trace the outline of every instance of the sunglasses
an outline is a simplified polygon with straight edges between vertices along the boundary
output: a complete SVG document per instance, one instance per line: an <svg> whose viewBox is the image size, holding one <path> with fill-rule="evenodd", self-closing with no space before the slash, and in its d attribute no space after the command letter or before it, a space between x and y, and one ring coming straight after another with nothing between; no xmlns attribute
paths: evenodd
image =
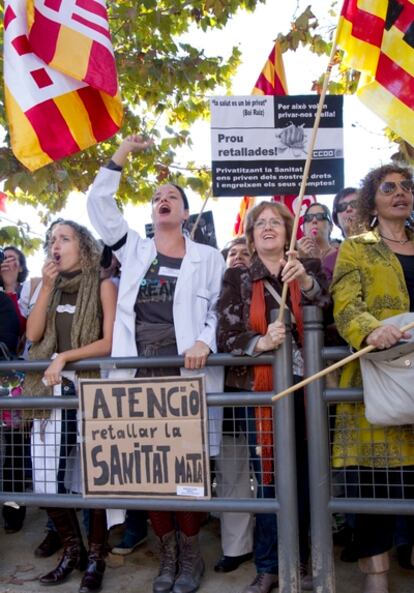
<svg viewBox="0 0 414 593"><path fill-rule="evenodd" d="M336 208L336 212L339 213L345 212L347 210L348 206L354 209L358 208L357 207L357 200L355 199L353 200L348 201L350 202L344 202L344 201L339 203Z"/></svg>
<svg viewBox="0 0 414 593"><path fill-rule="evenodd" d="M318 213L306 213L304 216L304 222L312 222L313 219L316 219L318 221L323 221L325 220L330 221L330 217L326 213L320 212L316 212Z"/></svg>
<svg viewBox="0 0 414 593"><path fill-rule="evenodd" d="M413 181L409 179L406 179L399 182L389 181L385 181L379 185L379 189L382 193L386 195L390 195L396 192L398 187L403 191L412 193L414 189L414 185Z"/></svg>

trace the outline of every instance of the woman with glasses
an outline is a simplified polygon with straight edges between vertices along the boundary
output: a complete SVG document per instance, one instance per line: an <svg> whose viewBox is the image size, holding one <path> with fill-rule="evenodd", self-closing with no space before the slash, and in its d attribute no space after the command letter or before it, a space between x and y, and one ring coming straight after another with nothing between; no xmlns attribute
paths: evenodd
<svg viewBox="0 0 414 593"><path fill-rule="evenodd" d="M357 197L357 215L365 232L345 240L340 249L331 286L334 302L334 316L339 333L355 350L370 345L381 350L392 346L407 336L394 324L383 321L394 315L414 310L414 237L409 224L413 205L413 189L412 172L408 169L391 163L370 171L363 181ZM333 450L333 467L344 469L346 496L368 498L414 498L414 438L412 426L375 426L366 421L364 404L338 403ZM355 533L360 568L365 575L364 593L388 593L389 551L392 547L395 517L386 515L358 514L356 518ZM346 388L362 386L359 363L355 361L344 367L339 386ZM408 517L411 528L410 533L414 535L412 518Z"/></svg>
<svg viewBox="0 0 414 593"><path fill-rule="evenodd" d="M271 311L278 308L284 282L290 284L287 305L294 317L293 338L293 373L297 381L304 373L301 349L303 338L302 304L322 304L328 299L325 288L326 282L321 270L320 261L309 258L303 261L296 258L296 251L292 253L293 258L288 263L287 258L293 224L293 217L285 206L279 203L263 202L249 212L246 227L247 245L252 255L250 268L240 267L228 268L224 276L222 289L218 305L219 320L218 341L220 351L241 355L247 354L252 356L277 349L285 339L285 325L279 321L271 321ZM259 498L273 498L275 494L272 427L272 409L268 407L249 408L249 439L250 454L257 481ZM254 538L254 553L257 574L252 583L245 589L245 593L267 593L278 586L277 534L276 515L264 513L256 515L256 524ZM313 588L310 577L306 576L309 551L308 540L309 519L308 498L307 457L303 393L295 396L296 446L298 481L300 546L302 589ZM226 384L236 390L267 391L273 389L271 367L265 366L228 369Z"/></svg>

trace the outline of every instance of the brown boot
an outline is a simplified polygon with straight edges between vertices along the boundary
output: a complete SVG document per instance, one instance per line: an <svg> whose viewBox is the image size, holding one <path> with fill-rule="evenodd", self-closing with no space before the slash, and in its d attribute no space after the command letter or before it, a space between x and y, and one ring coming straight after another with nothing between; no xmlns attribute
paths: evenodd
<svg viewBox="0 0 414 593"><path fill-rule="evenodd" d="M187 536L181 532L179 534L179 572L174 584L173 593L193 593L199 588L201 579L205 569L204 562L201 556L199 542L199 538L198 534L193 536Z"/></svg>
<svg viewBox="0 0 414 593"><path fill-rule="evenodd" d="M243 593L268 593L278 586L278 575L273 574L269 573L257 573L255 578L252 582L248 587L244 589Z"/></svg>
<svg viewBox="0 0 414 593"><path fill-rule="evenodd" d="M43 585L57 585L63 583L74 569L85 570L87 559L86 551L83 544L76 513L73 509L55 508L49 508L47 511L54 524L63 543L63 554L58 565L55 569L39 578L39 582Z"/></svg>
<svg viewBox="0 0 414 593"><path fill-rule="evenodd" d="M89 546L86 571L80 584L79 593L94 593L100 591L102 587L102 582L106 564L104 559L106 551L107 534L106 511L102 509L91 509L90 515L89 538L88 536Z"/></svg>
<svg viewBox="0 0 414 593"><path fill-rule="evenodd" d="M160 540L160 550L161 556L159 573L153 583L153 593L168 593L172 590L177 572L177 543L175 531L171 531L163 536Z"/></svg>
<svg viewBox="0 0 414 593"><path fill-rule="evenodd" d="M389 557L388 552L384 552L384 553L369 557L363 558L359 560L359 568L365 575L365 577L363 593L389 593L388 585Z"/></svg>
<svg viewBox="0 0 414 593"><path fill-rule="evenodd" d="M56 531L48 530L44 539L37 547L34 552L34 556L42 558L47 558L51 556L57 552L62 547L62 543L59 535Z"/></svg>

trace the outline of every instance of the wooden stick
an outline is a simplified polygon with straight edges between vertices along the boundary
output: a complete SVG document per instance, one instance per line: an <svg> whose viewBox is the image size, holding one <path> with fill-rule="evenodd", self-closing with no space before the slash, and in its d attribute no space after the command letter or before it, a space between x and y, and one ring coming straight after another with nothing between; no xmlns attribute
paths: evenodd
<svg viewBox="0 0 414 593"><path fill-rule="evenodd" d="M206 205L211 195L211 193L209 193L205 199L203 203L200 211L198 215L191 231L190 238L192 240L194 240L194 235L202 215L204 211Z"/></svg>
<svg viewBox="0 0 414 593"><path fill-rule="evenodd" d="M368 353L375 349L373 345L369 345L326 368L294 385L285 390L280 392L272 397L272 401L276 401L316 380L321 378L335 370L354 360L359 358L363 355ZM402 333L414 328L414 321L400 328Z"/></svg>
<svg viewBox="0 0 414 593"><path fill-rule="evenodd" d="M301 209L309 173L314 148L324 103L331 72L334 64L334 58L336 53L339 30L337 26L334 38L328 65L325 74L321 93L316 114L311 137L308 147L307 157L304 168L296 210L289 249L291 251L295 250L297 232L301 213ZM284 283L282 291L278 321L283 321L288 288L288 284ZM293 256L289 255L288 261L292 260Z"/></svg>

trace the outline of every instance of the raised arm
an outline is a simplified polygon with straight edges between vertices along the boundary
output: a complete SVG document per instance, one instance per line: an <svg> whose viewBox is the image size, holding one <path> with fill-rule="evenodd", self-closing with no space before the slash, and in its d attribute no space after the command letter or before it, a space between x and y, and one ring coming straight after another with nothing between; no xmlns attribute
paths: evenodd
<svg viewBox="0 0 414 593"><path fill-rule="evenodd" d="M129 228L127 223L117 205L114 197L117 191L119 186L122 168L125 164L130 153L138 153L148 148L152 145L152 141L144 139L141 135L131 135L124 139L114 154L108 166L101 168L88 194L87 207L90 220L95 229L106 244L112 246L121 240L126 234Z"/></svg>
<svg viewBox="0 0 414 593"><path fill-rule="evenodd" d="M42 269L42 284L36 301L31 311L27 320L26 331L26 338L33 342L38 342L43 336L46 326L48 311L48 307L50 296L53 290L58 273L55 262L51 260L47 260Z"/></svg>

